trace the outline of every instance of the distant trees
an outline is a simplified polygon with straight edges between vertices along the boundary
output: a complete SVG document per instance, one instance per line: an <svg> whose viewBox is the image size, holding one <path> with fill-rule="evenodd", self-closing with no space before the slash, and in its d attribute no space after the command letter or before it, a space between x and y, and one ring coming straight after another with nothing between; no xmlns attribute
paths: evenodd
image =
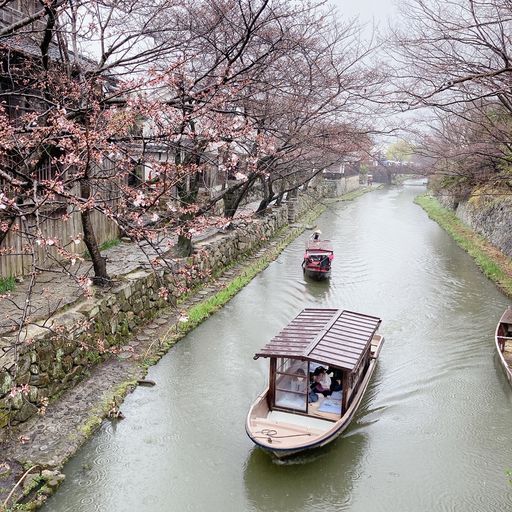
<svg viewBox="0 0 512 512"><path fill-rule="evenodd" d="M399 101L407 108L430 107L437 112L432 119L427 135L423 134L431 156L438 157L438 169L448 174L463 177L473 184L479 181L491 179L511 188L509 169L511 161L512 71L511 60L512 8L508 0L411 0L404 6L404 16L408 23L395 31L394 37Z"/></svg>
<svg viewBox="0 0 512 512"><path fill-rule="evenodd" d="M389 146L386 151L386 158L389 160L396 161L401 163L405 163L410 161L415 149L413 147L408 141L401 139L394 143Z"/></svg>

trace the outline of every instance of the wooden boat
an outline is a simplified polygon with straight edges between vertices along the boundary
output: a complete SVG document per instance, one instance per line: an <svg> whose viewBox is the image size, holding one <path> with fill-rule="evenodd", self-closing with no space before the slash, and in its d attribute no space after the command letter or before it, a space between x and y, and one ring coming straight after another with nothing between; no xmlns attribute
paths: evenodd
<svg viewBox="0 0 512 512"><path fill-rule="evenodd" d="M321 240L318 238L313 237L306 242L306 245L304 257L302 264L303 271L306 276L316 280L320 280L329 278L331 273L331 263L334 256L333 246L329 240Z"/></svg>
<svg viewBox="0 0 512 512"><path fill-rule="evenodd" d="M308 309L304 310L260 351L253 358L264 357L270 359L269 386L257 398L249 410L246 421L246 432L255 444L279 458L283 458L301 452L325 445L340 435L347 427L355 414L374 371L384 340L383 336L376 334L382 320L376 317L339 309ZM335 391L327 397L312 392L309 379L319 365L332 372Z"/></svg>
<svg viewBox="0 0 512 512"><path fill-rule="evenodd" d="M512 386L512 306L509 306L502 315L496 329L495 338L496 345L501 364L510 383Z"/></svg>

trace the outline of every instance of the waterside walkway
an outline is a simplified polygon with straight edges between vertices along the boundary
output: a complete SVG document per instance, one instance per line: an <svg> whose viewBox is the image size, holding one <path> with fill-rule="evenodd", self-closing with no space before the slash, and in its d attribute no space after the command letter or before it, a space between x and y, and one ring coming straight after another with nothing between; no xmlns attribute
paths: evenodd
<svg viewBox="0 0 512 512"><path fill-rule="evenodd" d="M275 258L284 246L303 231L303 225L292 225L289 229L244 261L228 270L220 277L208 283L177 307L171 307L161 311L150 323L137 329L115 355L100 364L91 367L89 376L47 407L44 415L37 415L20 425L0 433L0 495L0 507L19 480L27 466L34 466L34 472L25 477L9 500L9 504L40 482L41 473L44 469L45 490L50 493L56 489L62 480L60 469L108 415L118 415L123 396L143 380L148 364L154 364L180 336L179 323L193 306L205 301L223 289L238 276L244 274L256 261ZM78 289L67 280L59 279L57 274L38 276L36 303L38 315L55 307L75 302L79 296ZM125 274L147 264L147 257L133 244L123 243L106 251L109 273L113 276ZM24 281L17 289L15 300L21 301L27 285ZM43 501L46 497L44 493L32 493L31 499ZM202 239L220 235L216 232L203 235Z"/></svg>

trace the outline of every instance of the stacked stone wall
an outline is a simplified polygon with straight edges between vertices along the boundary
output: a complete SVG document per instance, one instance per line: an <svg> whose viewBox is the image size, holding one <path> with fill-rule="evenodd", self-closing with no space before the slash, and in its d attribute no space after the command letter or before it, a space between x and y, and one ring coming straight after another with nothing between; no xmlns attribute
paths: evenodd
<svg viewBox="0 0 512 512"><path fill-rule="evenodd" d="M248 220L240 220L234 223L232 229L199 244L194 254L183 268L188 268L187 272L161 272L157 275L153 270L139 269L117 278L119 284L107 292L96 291L96 295L56 314L42 326L31 325L20 335L19 342L13 337L0 337L0 428L24 422L44 407L46 403L77 383L93 364L98 363L109 354L118 352L124 341L137 326L146 323L161 309L177 301L184 288L198 285L208 273L218 271L262 245L288 223L289 205L285 202L282 206L271 208L265 216ZM291 203L296 213L301 214L314 208L315 200L307 196L299 196ZM168 291L162 295L162 287Z"/></svg>
<svg viewBox="0 0 512 512"><path fill-rule="evenodd" d="M441 194L437 198L444 207L454 210L455 214L462 222L481 235L508 256L512 258L512 194L503 194L481 193L474 193L468 200L456 201L454 197L446 193Z"/></svg>
<svg viewBox="0 0 512 512"><path fill-rule="evenodd" d="M350 192L359 188L360 187L359 180L359 176L352 176L344 178L329 180L323 180L319 187L319 194L321 197L334 198L339 197Z"/></svg>

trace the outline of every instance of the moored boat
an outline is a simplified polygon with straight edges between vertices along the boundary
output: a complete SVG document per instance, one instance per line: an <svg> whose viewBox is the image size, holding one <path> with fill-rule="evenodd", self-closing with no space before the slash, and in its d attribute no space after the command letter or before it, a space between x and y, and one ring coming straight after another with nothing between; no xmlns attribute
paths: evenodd
<svg viewBox="0 0 512 512"><path fill-rule="evenodd" d="M321 240L319 237L320 232L317 231L306 243L304 258L302 264L303 271L306 276L317 280L321 280L329 278L331 274L331 266L334 255L333 246L329 240Z"/></svg>
<svg viewBox="0 0 512 512"><path fill-rule="evenodd" d="M269 384L252 405L246 418L246 432L256 445L280 458L286 457L327 444L339 436L348 426L360 404L375 368L384 340L377 332L381 322L380 318L346 310L334 309L306 308L293 320L258 353L255 358L264 357L269 359ZM319 368L331 375L329 389L319 393L314 380Z"/></svg>
<svg viewBox="0 0 512 512"><path fill-rule="evenodd" d="M505 311L499 321L496 330L495 337L495 341L500 361L504 369L506 376L512 386L512 306L509 306Z"/></svg>

